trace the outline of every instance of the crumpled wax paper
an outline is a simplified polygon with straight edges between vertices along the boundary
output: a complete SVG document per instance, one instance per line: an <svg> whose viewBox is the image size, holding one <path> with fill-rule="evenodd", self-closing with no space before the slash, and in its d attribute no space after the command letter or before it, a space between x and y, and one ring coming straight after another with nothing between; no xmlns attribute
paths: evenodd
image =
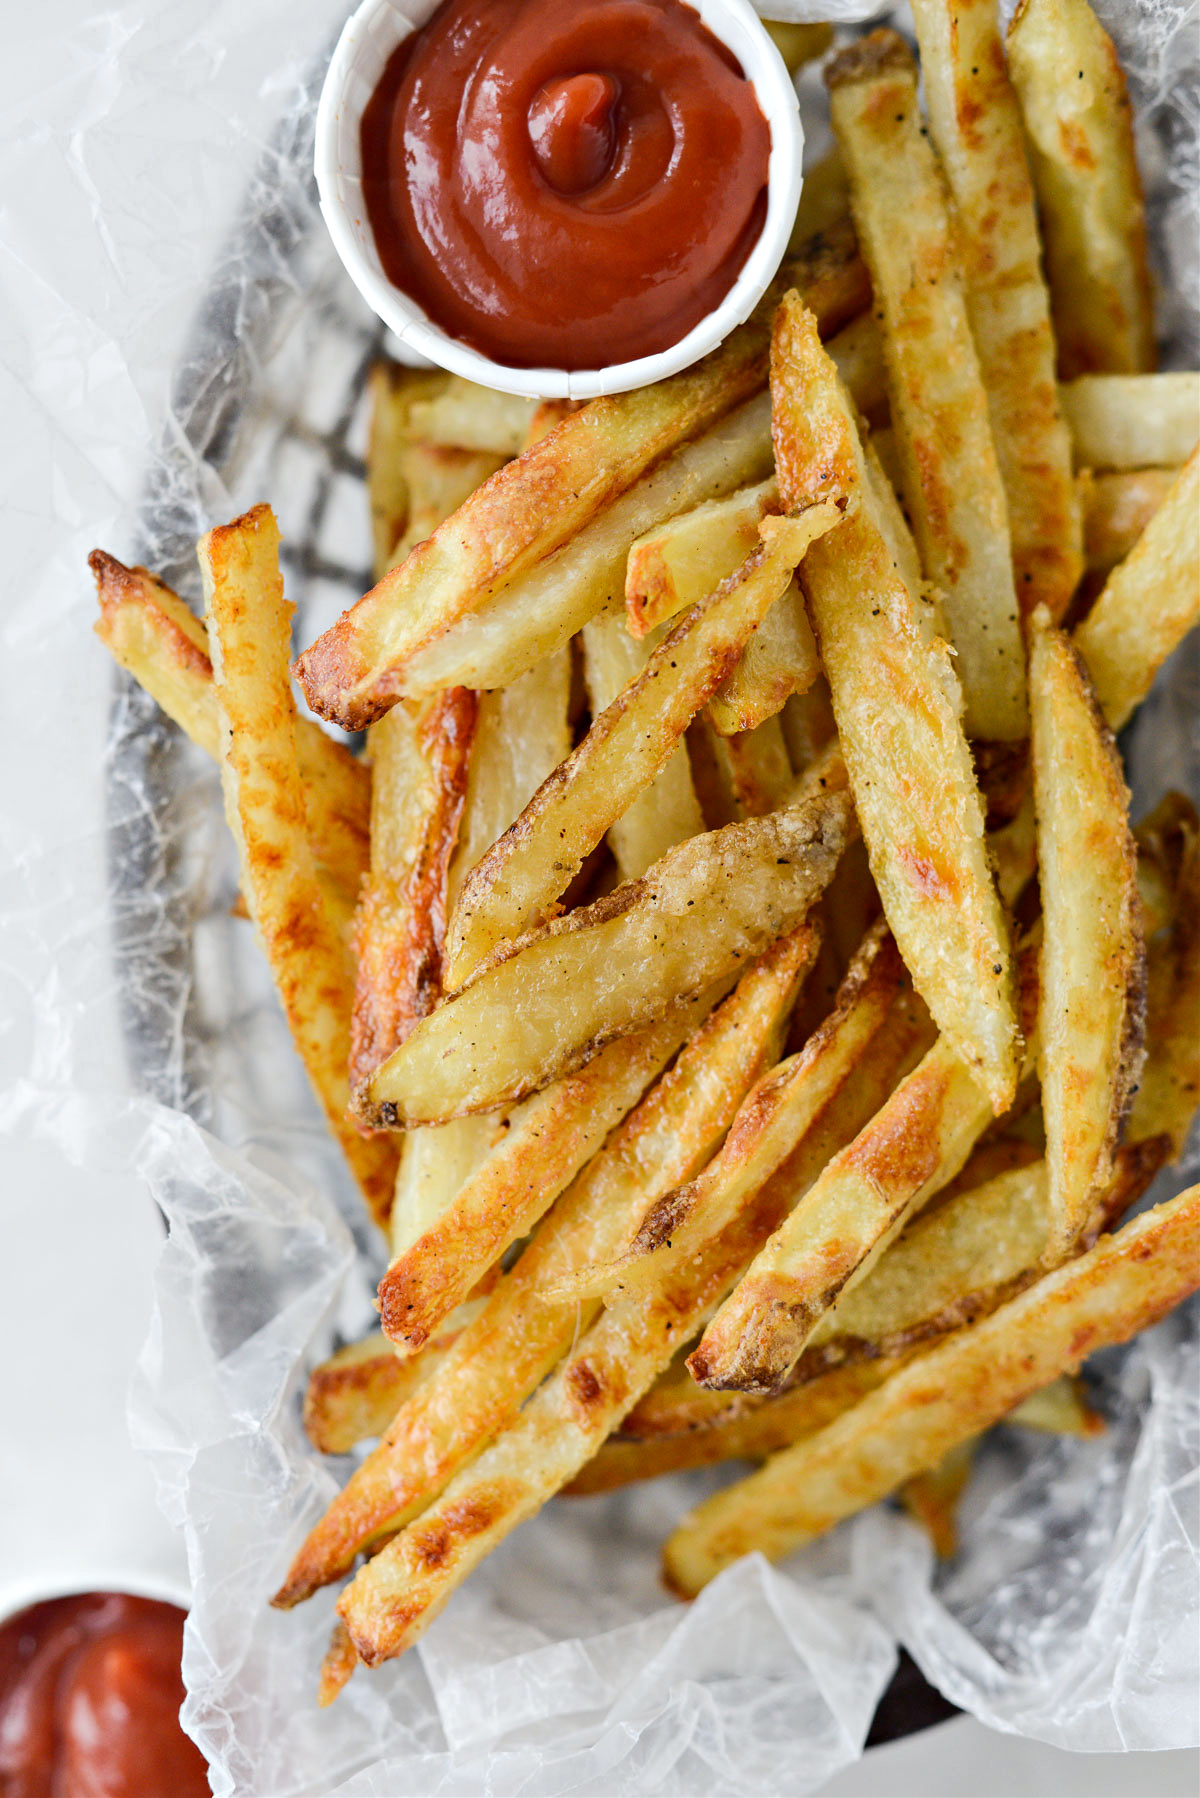
<svg viewBox="0 0 1200 1798"><path fill-rule="evenodd" d="M5 767L16 776L0 822L0 1132L44 1134L83 1167L128 1169L169 1218L153 1321L131 1405L135 1436L155 1465L164 1510L185 1534L196 1595L185 1641L186 1719L223 1794L657 1793L813 1791L857 1754L901 1641L948 1697L989 1724L1076 1749L1179 1747L1191 1740L1197 1672L1197 1399L1194 1306L1092 1370L1110 1430L1089 1443L997 1432L966 1498L962 1556L937 1569L921 1532L886 1508L854 1520L778 1570L755 1557L731 1569L688 1609L657 1587L657 1550L676 1518L729 1472L666 1479L606 1499L558 1500L485 1563L412 1655L355 1680L328 1713L314 1708L315 1678L334 1612L331 1593L284 1617L266 1606L297 1544L349 1468L314 1455L299 1426L305 1371L339 1339L368 1327L381 1249L317 1116L247 925L228 915L237 882L214 772L88 640L92 601L82 559L94 542L155 567L195 597L194 537L211 521L267 497L279 514L305 642L367 584L361 374L382 338L335 261L318 220L308 172L313 103L342 11L320 0L85 10L75 24L25 19L12 46L13 126L0 153L9 203L0 222L0 389L20 437L5 470L17 541L3 635L9 690ZM1172 361L1196 362L1196 6L1184 0L1100 0L1132 75ZM1125 744L1138 811L1173 783L1199 794L1195 655L1175 657ZM824 138L819 80L801 78L811 150ZM1196 1149L1151 1192L1158 1199L1196 1177ZM829 15L833 7L772 0L772 14Z"/></svg>

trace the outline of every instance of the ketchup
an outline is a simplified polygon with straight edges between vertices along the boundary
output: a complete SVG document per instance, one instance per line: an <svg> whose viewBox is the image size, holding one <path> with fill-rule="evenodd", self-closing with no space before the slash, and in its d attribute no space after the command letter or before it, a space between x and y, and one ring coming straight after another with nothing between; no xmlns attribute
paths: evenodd
<svg viewBox="0 0 1200 1798"><path fill-rule="evenodd" d="M428 23L395 51L364 111L361 131L364 198L384 272L444 330L497 361L520 367L599 368L670 348L711 312L732 286L765 221L770 133L753 89L735 59L682 0L445 0Z"/></svg>
<svg viewBox="0 0 1200 1798"><path fill-rule="evenodd" d="M3 1798L208 1798L210 1790L204 1757L180 1727L178 1714L185 1695L180 1667L184 1613L174 1605L112 1593L91 1593L36 1604L0 1625L0 1793Z"/></svg>

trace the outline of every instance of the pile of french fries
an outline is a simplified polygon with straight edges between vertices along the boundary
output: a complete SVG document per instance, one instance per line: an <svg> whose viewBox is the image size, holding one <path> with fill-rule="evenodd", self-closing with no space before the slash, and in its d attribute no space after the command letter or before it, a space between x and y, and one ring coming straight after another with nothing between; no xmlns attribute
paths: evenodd
<svg viewBox="0 0 1200 1798"><path fill-rule="evenodd" d="M1110 42L1084 0L1023 0L1003 45L992 0L913 0L927 115L910 46L885 29L833 50L825 66L836 148L808 181L792 252L756 315L701 364L653 387L579 406L518 400L442 375L376 368L368 475L378 584L298 659L294 671L314 712L368 738L358 757L296 710L275 520L263 505L202 539L204 622L152 575L95 553L103 642L220 767L245 898L317 1095L392 1252L378 1292L382 1329L313 1370L306 1399L308 1434L330 1454L377 1440L296 1555L275 1602L286 1607L348 1577L319 1695L410 1646L480 1559L549 1500L737 1457L762 1465L685 1516L665 1547L667 1583L689 1596L746 1551L781 1557L863 1506L897 1493L948 1553L973 1441L1001 1419L1085 1435L1103 1427L1072 1377L1087 1354L1152 1324L1200 1284L1200 1188L1120 1225L1123 1214L1182 1147L1200 1092L1200 820L1177 794L1134 827L1114 738L1200 614L1199 378L1156 372L1144 219L1124 82ZM794 60L827 52L828 28L782 36Z"/></svg>

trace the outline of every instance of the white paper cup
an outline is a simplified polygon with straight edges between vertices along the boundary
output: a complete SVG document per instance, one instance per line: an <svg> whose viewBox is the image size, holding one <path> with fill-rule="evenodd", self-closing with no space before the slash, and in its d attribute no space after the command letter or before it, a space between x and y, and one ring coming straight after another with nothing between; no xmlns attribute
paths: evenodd
<svg viewBox="0 0 1200 1798"><path fill-rule="evenodd" d="M341 33L323 88L316 121L315 170L321 209L338 254L362 296L398 339L401 359L433 364L485 386L530 397L586 399L633 388L678 372L707 354L750 314L773 277L786 250L800 194L803 135L796 92L785 65L748 0L688 0L708 30L732 52L752 84L771 133L767 213L763 230L730 290L718 307L668 350L599 370L527 369L497 363L441 330L415 301L392 285L383 271L362 196L360 127L363 111L393 51L434 13L439 0L406 0L403 13L392 0L364 0Z"/></svg>
<svg viewBox="0 0 1200 1798"><path fill-rule="evenodd" d="M85 1568L73 1568L55 1577L31 1576L9 1581L0 1587L0 1625L30 1607L61 1598L99 1593L112 1593L173 1604L187 1613L192 1595L185 1584L147 1574L135 1568L105 1563Z"/></svg>

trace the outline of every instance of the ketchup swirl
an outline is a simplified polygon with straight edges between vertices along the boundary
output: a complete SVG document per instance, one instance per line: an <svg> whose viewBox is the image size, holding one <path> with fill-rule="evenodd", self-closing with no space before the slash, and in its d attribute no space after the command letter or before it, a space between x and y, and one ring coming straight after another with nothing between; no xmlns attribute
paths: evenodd
<svg viewBox="0 0 1200 1798"><path fill-rule="evenodd" d="M765 221L770 132L752 87L737 63L683 0L446 0L426 26L396 50L363 114L363 185L367 212L385 273L445 330L498 362L524 367L600 368L670 348L709 313L731 288Z"/></svg>

